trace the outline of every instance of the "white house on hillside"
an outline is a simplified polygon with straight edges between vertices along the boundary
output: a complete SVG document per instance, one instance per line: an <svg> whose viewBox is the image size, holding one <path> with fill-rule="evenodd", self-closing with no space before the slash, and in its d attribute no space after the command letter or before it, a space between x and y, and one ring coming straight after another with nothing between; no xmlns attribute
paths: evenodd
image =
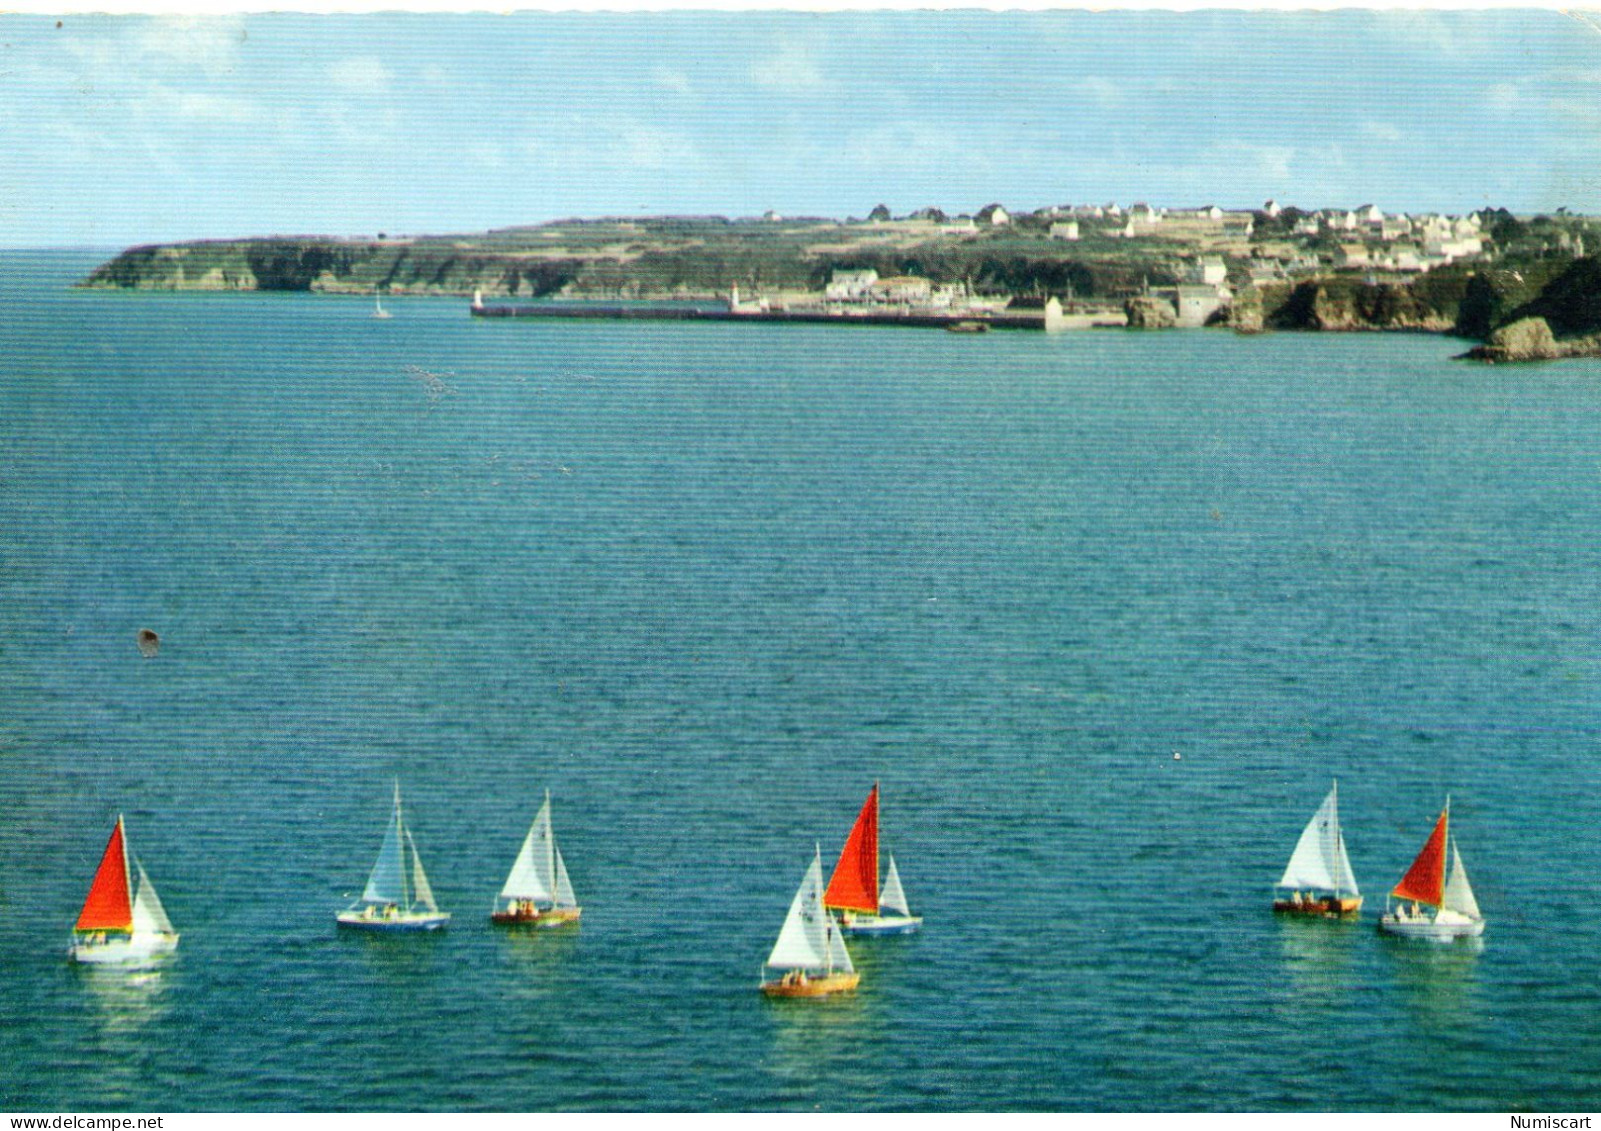
<svg viewBox="0 0 1601 1131"><path fill-rule="evenodd" d="M879 277L876 270L868 269L859 271L835 270L825 290L825 298L832 301L855 300L868 296Z"/></svg>
<svg viewBox="0 0 1601 1131"><path fill-rule="evenodd" d="M1227 276L1227 266L1221 257L1204 257L1187 266L1185 273L1185 282L1194 285L1216 286L1225 283Z"/></svg>

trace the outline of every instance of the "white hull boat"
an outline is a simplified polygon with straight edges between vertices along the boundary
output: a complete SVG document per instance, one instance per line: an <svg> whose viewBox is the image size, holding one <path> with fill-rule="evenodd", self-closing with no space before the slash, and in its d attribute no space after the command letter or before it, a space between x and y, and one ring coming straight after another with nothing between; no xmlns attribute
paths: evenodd
<svg viewBox="0 0 1601 1131"><path fill-rule="evenodd" d="M1380 928L1388 933L1404 937L1446 942L1461 938L1477 938L1483 934L1485 923L1483 919L1474 919L1442 908L1432 917L1422 910L1410 911L1403 907L1399 907L1381 917Z"/></svg>
<svg viewBox="0 0 1601 1131"><path fill-rule="evenodd" d="M373 868L362 896L348 908L336 914L336 921L340 927L381 932L411 932L436 930L448 924L451 915L439 910L410 831L404 826L399 787L396 781L393 812L378 859ZM408 879L406 848L410 856L410 874Z"/></svg>
<svg viewBox="0 0 1601 1131"><path fill-rule="evenodd" d="M106 936L99 938L75 939L70 948L70 956L78 963L114 965L144 965L163 959L177 951L178 935L174 935L142 939L114 936Z"/></svg>
<svg viewBox="0 0 1601 1131"><path fill-rule="evenodd" d="M69 949L70 958L81 963L101 965L145 965L174 953L180 937L167 916L152 882L127 845L123 818L119 815L77 922Z"/></svg>
<svg viewBox="0 0 1601 1131"><path fill-rule="evenodd" d="M1449 833L1449 803L1448 799L1433 831L1407 873L1390 894L1403 902L1400 906L1388 908L1379 921L1379 930L1400 937L1440 942L1479 937L1484 932L1485 922L1463 867L1456 839ZM1450 860L1449 876L1447 870L1447 856Z"/></svg>
<svg viewBox="0 0 1601 1131"><path fill-rule="evenodd" d="M879 785L875 782L848 836L823 898L824 906L841 913L840 929L848 935L887 936L913 933L922 926L922 917L911 914L893 856L881 887L879 881L878 827L879 807Z"/></svg>

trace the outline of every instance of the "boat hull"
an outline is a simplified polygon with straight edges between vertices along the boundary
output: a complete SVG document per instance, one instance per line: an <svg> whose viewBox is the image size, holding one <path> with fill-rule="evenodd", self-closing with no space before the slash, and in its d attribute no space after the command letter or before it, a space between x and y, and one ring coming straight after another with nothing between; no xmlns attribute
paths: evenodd
<svg viewBox="0 0 1601 1131"><path fill-rule="evenodd" d="M915 932L920 929L923 920L921 916L869 915L845 915L840 922L841 932L846 935L859 936L883 936L902 935Z"/></svg>
<svg viewBox="0 0 1601 1131"><path fill-rule="evenodd" d="M345 911L338 914L336 918L339 927L382 932L411 932L436 930L445 926L450 920L450 913L418 913L404 912L389 916L374 916L355 911Z"/></svg>
<svg viewBox="0 0 1601 1131"><path fill-rule="evenodd" d="M1362 904L1362 897L1338 897L1330 896L1299 900L1279 899L1274 901L1272 910L1276 913L1316 917L1328 917L1335 918L1359 914Z"/></svg>
<svg viewBox="0 0 1601 1131"><path fill-rule="evenodd" d="M808 977L803 980L792 980L787 977L764 983L761 988L763 993L770 997L789 998L806 998L823 996L855 989L860 982L860 973L854 972L842 972L815 977Z"/></svg>
<svg viewBox="0 0 1601 1131"><path fill-rule="evenodd" d="M549 929L578 923L582 913L582 908L560 908L526 912L513 910L493 912L490 917L492 922L499 925L530 927Z"/></svg>
<svg viewBox="0 0 1601 1131"><path fill-rule="evenodd" d="M90 939L74 939L69 948L69 956L78 963L97 965L137 965L155 961L173 953L177 948L179 935L174 933L130 936L108 936Z"/></svg>
<svg viewBox="0 0 1601 1131"><path fill-rule="evenodd" d="M1425 917L1414 918L1398 916L1393 913L1386 913L1379 921L1378 928L1380 932L1406 938L1437 942L1448 942L1465 938L1476 938L1482 935L1485 925L1485 920L1456 915L1444 915L1432 919Z"/></svg>

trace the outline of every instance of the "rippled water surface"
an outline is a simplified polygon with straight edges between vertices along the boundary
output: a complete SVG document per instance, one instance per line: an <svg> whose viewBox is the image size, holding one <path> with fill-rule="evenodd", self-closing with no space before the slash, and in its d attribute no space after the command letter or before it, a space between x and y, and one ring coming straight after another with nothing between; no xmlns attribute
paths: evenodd
<svg viewBox="0 0 1601 1131"><path fill-rule="evenodd" d="M1057 336L718 324L473 324L462 301L395 299L385 322L360 298L109 294L67 290L95 257L6 253L0 266L0 1108L1568 1108L1601 1102L1601 740L1601 364L1585 362L1510 370L1451 363L1462 343L1433 337L1082 333ZM812 1003L765 1001L756 976L817 842L831 860L873 780L884 785L883 831L925 932L852 944L864 981L854 996ZM64 961L66 938L117 812L184 937L175 961L143 975L86 971ZM1462 852L1489 922L1482 949L1398 944L1375 935L1374 918L1449 795ZM436 937L352 938L333 926L376 854L396 777L450 929ZM1351 925L1277 921L1266 908L1294 840L1335 776L1366 915ZM490 928L488 909L546 787L585 919L580 931L523 936ZM159 657L139 656L138 629L161 633Z"/></svg>

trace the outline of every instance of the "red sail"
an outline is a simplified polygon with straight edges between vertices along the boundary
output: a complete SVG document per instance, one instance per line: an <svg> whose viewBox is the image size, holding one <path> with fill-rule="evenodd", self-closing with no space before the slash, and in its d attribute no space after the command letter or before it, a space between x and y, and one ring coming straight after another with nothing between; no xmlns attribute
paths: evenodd
<svg viewBox="0 0 1601 1131"><path fill-rule="evenodd" d="M108 843L75 928L79 931L102 930L131 931L132 919L128 869L126 864L122 823L119 818Z"/></svg>
<svg viewBox="0 0 1601 1131"><path fill-rule="evenodd" d="M1392 892L1395 897L1411 900L1438 907L1442 902L1445 880L1445 861L1447 840L1448 808L1442 812L1432 833L1406 874Z"/></svg>
<svg viewBox="0 0 1601 1131"><path fill-rule="evenodd" d="M875 783L847 839L824 896L825 907L878 914L878 787Z"/></svg>

